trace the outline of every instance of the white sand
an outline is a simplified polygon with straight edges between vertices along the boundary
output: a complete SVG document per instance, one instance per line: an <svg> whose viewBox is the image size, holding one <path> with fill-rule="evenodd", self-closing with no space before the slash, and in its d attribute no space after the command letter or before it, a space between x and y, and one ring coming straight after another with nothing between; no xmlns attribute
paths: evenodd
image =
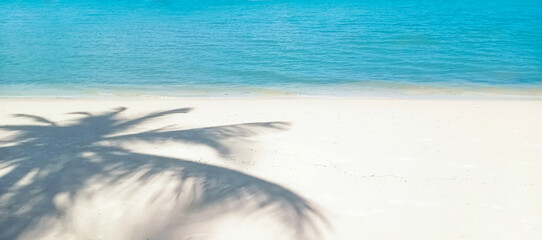
<svg viewBox="0 0 542 240"><path fill-rule="evenodd" d="M122 100L0 99L0 239L266 239L542 239L542 101L352 99L292 98L288 99L158 99Z"/></svg>

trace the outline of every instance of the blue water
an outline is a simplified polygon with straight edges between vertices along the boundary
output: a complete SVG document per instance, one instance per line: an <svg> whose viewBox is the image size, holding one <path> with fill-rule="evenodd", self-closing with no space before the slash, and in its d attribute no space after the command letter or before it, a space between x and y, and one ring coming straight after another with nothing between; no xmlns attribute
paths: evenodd
<svg viewBox="0 0 542 240"><path fill-rule="evenodd" d="M467 0L448 1L440 0L388 0L265 1L99 0L1 0L0 5L0 96L57 95L99 94L103 92L132 92L136 94L167 93L173 95L191 93L227 92L242 89L249 91L286 91L310 93L314 92L360 90L398 87L499 88L542 89L542 1L516 0L471 1Z"/></svg>

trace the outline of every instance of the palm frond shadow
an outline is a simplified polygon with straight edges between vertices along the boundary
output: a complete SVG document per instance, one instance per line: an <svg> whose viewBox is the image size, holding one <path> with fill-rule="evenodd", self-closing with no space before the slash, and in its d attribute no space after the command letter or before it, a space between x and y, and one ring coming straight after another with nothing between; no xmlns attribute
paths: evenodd
<svg viewBox="0 0 542 240"><path fill-rule="evenodd" d="M319 226L328 224L324 216L308 201L297 194L279 185L231 169L195 162L180 158L173 158L137 153L115 145L103 145L102 142L145 141L152 143L162 141L175 141L208 146L222 155L230 154L232 147L221 142L226 139L250 137L267 130L286 130L288 123L281 122L271 122L249 123L182 130L169 130L160 129L132 134L122 134L123 131L131 129L147 121L174 114L189 113L191 108L183 108L149 114L134 119L122 120L117 115L127 109L123 107L98 114L83 112L69 113L81 116L76 122L67 123L57 123L40 116L18 114L13 117L32 119L37 124L0 126L0 130L15 134L7 142L12 143L0 148L0 169L6 169L7 173L0 177L0 235L0 239L15 239L26 231L41 218L65 214L54 205L54 197L61 193L67 193L74 198L89 180L97 177L110 180L110 185L123 180L135 171L146 171L138 180L142 182L148 182L165 171L174 172L179 181L194 180L199 183L200 197L189 207L196 210L219 206L224 203L236 203L239 207L248 203L255 204L260 209L271 210L281 223L300 239L313 238L318 235ZM222 211L234 211L231 205ZM188 194L179 189L178 195Z"/></svg>

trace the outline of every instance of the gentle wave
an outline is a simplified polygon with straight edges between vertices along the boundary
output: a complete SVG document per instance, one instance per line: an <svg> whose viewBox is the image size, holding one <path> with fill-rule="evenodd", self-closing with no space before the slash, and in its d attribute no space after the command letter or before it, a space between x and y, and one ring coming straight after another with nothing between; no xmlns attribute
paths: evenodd
<svg viewBox="0 0 542 240"><path fill-rule="evenodd" d="M124 88L135 94L160 93L171 91L168 95L207 95L228 93L235 94L252 90L317 95L321 93L361 95L374 92L373 82L381 85L377 89L388 86L390 91L431 87L467 92L496 88L521 93L526 88L539 89L542 85L542 14L541 1L451 1L348 1L185 1L179 0L157 1L128 0L108 1L24 1L6 0L0 2L0 96L57 95L76 95L90 93L110 94Z"/></svg>

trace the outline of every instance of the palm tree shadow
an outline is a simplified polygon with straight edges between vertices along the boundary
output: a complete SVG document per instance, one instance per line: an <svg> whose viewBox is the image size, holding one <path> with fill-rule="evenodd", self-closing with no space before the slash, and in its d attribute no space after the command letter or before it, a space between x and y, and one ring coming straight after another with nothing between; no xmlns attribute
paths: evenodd
<svg viewBox="0 0 542 240"><path fill-rule="evenodd" d="M4 173L0 178L0 239L16 239L26 232L41 219L52 216L60 216L65 213L55 205L55 197L65 193L74 198L87 184L89 180L99 178L108 180L108 184L114 184L128 178L134 171L145 171L138 179L141 183L151 183L153 178L167 171L175 173L175 177L181 181L195 180L200 190L199 197L188 208L195 210L219 206L233 202L237 206L252 204L265 211L271 211L281 224L299 239L316 238L319 234L319 226L329 226L324 216L310 202L293 192L279 185L231 169L199 163L180 158L174 158L138 153L110 144L104 145L103 142L144 141L151 143L166 140L208 146L221 155L229 154L233 148L223 143L224 140L254 136L266 130L285 130L289 123L271 122L249 123L182 130L170 130L158 129L139 133L123 134L123 131L133 129L143 123L160 117L191 112L191 108L183 108L149 114L133 119L123 120L117 116L127 108L121 107L103 113L75 112L81 117L75 122L64 124L51 121L44 117L25 114L19 114L13 116L32 119L37 124L0 126L0 130L13 133L12 137L3 142L10 143L0 148L0 168ZM222 207L222 212L234 211L236 207ZM178 188L178 195L189 194Z"/></svg>

